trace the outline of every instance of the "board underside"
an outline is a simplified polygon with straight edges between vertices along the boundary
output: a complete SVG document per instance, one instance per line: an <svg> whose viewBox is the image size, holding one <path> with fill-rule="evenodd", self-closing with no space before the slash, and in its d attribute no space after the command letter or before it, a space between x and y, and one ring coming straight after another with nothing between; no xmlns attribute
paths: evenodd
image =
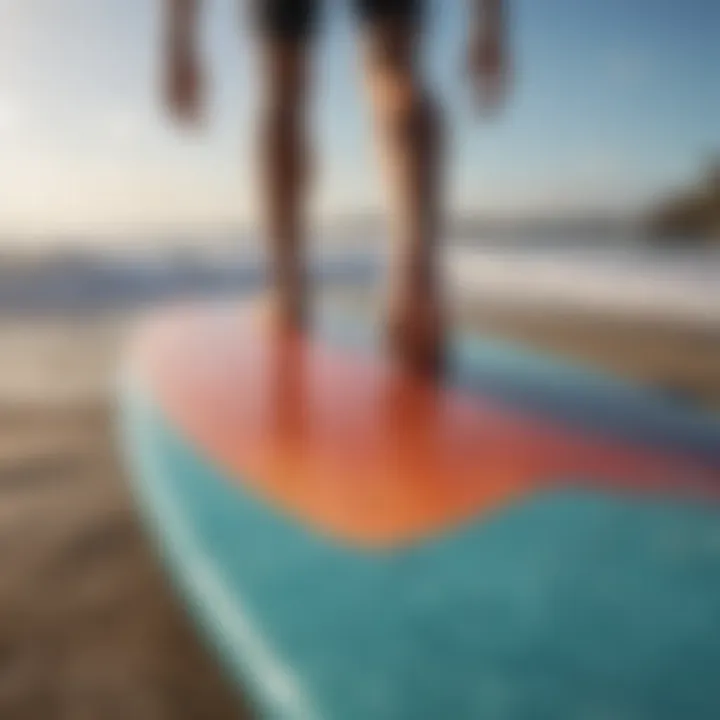
<svg viewBox="0 0 720 720"><path fill-rule="evenodd" d="M327 320L299 351L306 368L301 385L284 386L275 411L304 396L302 417L267 412L268 393L286 373L267 373L277 355L251 356L242 379L228 384L248 350L271 342L248 327L234 308L196 308L166 315L145 328L122 388L123 430L138 499L193 613L233 674L267 716L289 718L716 718L720 711L720 507L720 428L717 419L674 405L640 388L482 339L460 338L454 347L452 369L440 398L389 374L373 350L372 339L343 321ZM409 462L366 440L357 456L344 454L359 431L372 438L373 410L425 428L424 447L389 423L390 447L413 440L415 462L426 467L416 499L405 477ZM251 424L273 434L263 453L247 451L247 442L218 439L231 419L240 433ZM343 431L321 394L330 386L341 410L357 420ZM251 391L266 413L245 415L231 399ZM296 455L331 439L335 451L321 462ZM362 494L353 489L379 458L385 460L379 479L365 479ZM209 401L216 383L230 400L213 399L211 412L196 406L199 397ZM299 480L290 473L299 461L309 477ZM268 477L244 477L243 462ZM288 457L280 469L268 460L275 452ZM432 477L432 472L455 468L455 478ZM337 476L317 484L313 471ZM410 398L413 412L403 416L399 409ZM302 497L320 492L322 503ZM459 445L452 432L468 434ZM448 445L432 439L448 435Z"/></svg>

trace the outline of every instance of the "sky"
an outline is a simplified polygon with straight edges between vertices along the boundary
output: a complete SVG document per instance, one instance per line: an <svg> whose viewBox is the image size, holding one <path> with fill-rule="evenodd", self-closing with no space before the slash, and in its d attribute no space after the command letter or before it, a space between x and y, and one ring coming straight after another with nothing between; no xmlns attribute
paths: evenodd
<svg viewBox="0 0 720 720"><path fill-rule="evenodd" d="M0 0L0 238L68 233L143 232L149 229L208 228L253 223L257 201L254 173L256 68L253 64L254 41L239 0L205 0L203 40L211 82L207 122L201 133L181 131L169 122L158 99L162 0ZM448 200L454 213L525 216L632 211L671 188L693 181L711 152L720 150L720 2L713 0L516 0L511 3L514 84L510 103L502 116L489 121L478 118L463 69L468 21L468 0L433 0L427 27L427 69L432 86L444 103L449 131ZM356 36L346 2L326 0L325 27L315 55L315 209L322 218L377 211L383 200L366 108L362 102Z"/></svg>

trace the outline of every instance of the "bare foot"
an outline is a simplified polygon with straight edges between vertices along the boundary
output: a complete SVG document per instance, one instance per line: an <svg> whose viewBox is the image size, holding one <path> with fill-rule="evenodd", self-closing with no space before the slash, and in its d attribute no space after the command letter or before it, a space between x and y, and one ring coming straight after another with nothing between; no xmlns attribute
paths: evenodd
<svg viewBox="0 0 720 720"><path fill-rule="evenodd" d="M422 297L417 300L406 299L396 303L391 307L387 335L390 352L403 369L412 373L435 378L441 374L445 363L445 319L439 300L426 297Z"/></svg>
<svg viewBox="0 0 720 720"><path fill-rule="evenodd" d="M257 303L257 313L259 318L271 328L285 334L303 330L306 324L306 303L302 295L296 296L287 296L273 289L263 296Z"/></svg>

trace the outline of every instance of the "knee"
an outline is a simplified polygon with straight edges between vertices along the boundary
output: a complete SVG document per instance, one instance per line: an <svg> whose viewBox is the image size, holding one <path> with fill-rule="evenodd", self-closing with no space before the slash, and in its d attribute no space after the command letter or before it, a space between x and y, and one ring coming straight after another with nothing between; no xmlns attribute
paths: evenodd
<svg viewBox="0 0 720 720"><path fill-rule="evenodd" d="M272 88L267 91L262 107L262 114L261 121L265 132L276 139L295 134L299 129L303 116L302 98L295 92L280 88Z"/></svg>
<svg viewBox="0 0 720 720"><path fill-rule="evenodd" d="M431 143L437 140L441 131L441 114L436 103L428 92L419 84L412 82L404 82L390 88L376 103L376 117L382 132L394 141L402 141Z"/></svg>

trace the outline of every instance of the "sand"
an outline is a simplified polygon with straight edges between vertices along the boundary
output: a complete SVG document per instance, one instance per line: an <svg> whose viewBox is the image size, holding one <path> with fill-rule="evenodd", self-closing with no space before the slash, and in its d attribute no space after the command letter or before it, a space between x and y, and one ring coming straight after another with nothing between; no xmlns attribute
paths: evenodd
<svg viewBox="0 0 720 720"><path fill-rule="evenodd" d="M0 395L0 558L0 718L84 720L125 719L144 720L246 717L239 697L199 642L168 585L139 524L116 453L111 407L112 370L122 332L119 323L73 321L0 323L0 345L3 349Z"/></svg>
<svg viewBox="0 0 720 720"><path fill-rule="evenodd" d="M131 718L135 720L247 718L241 698L205 649L168 584L139 523L117 455L112 426L112 375L127 322L119 318L0 319L0 565L0 718L89 719ZM720 341L718 335L604 319L544 317L474 308L464 314L475 325L549 349L584 358L630 376L666 385L677 393L720 408Z"/></svg>

